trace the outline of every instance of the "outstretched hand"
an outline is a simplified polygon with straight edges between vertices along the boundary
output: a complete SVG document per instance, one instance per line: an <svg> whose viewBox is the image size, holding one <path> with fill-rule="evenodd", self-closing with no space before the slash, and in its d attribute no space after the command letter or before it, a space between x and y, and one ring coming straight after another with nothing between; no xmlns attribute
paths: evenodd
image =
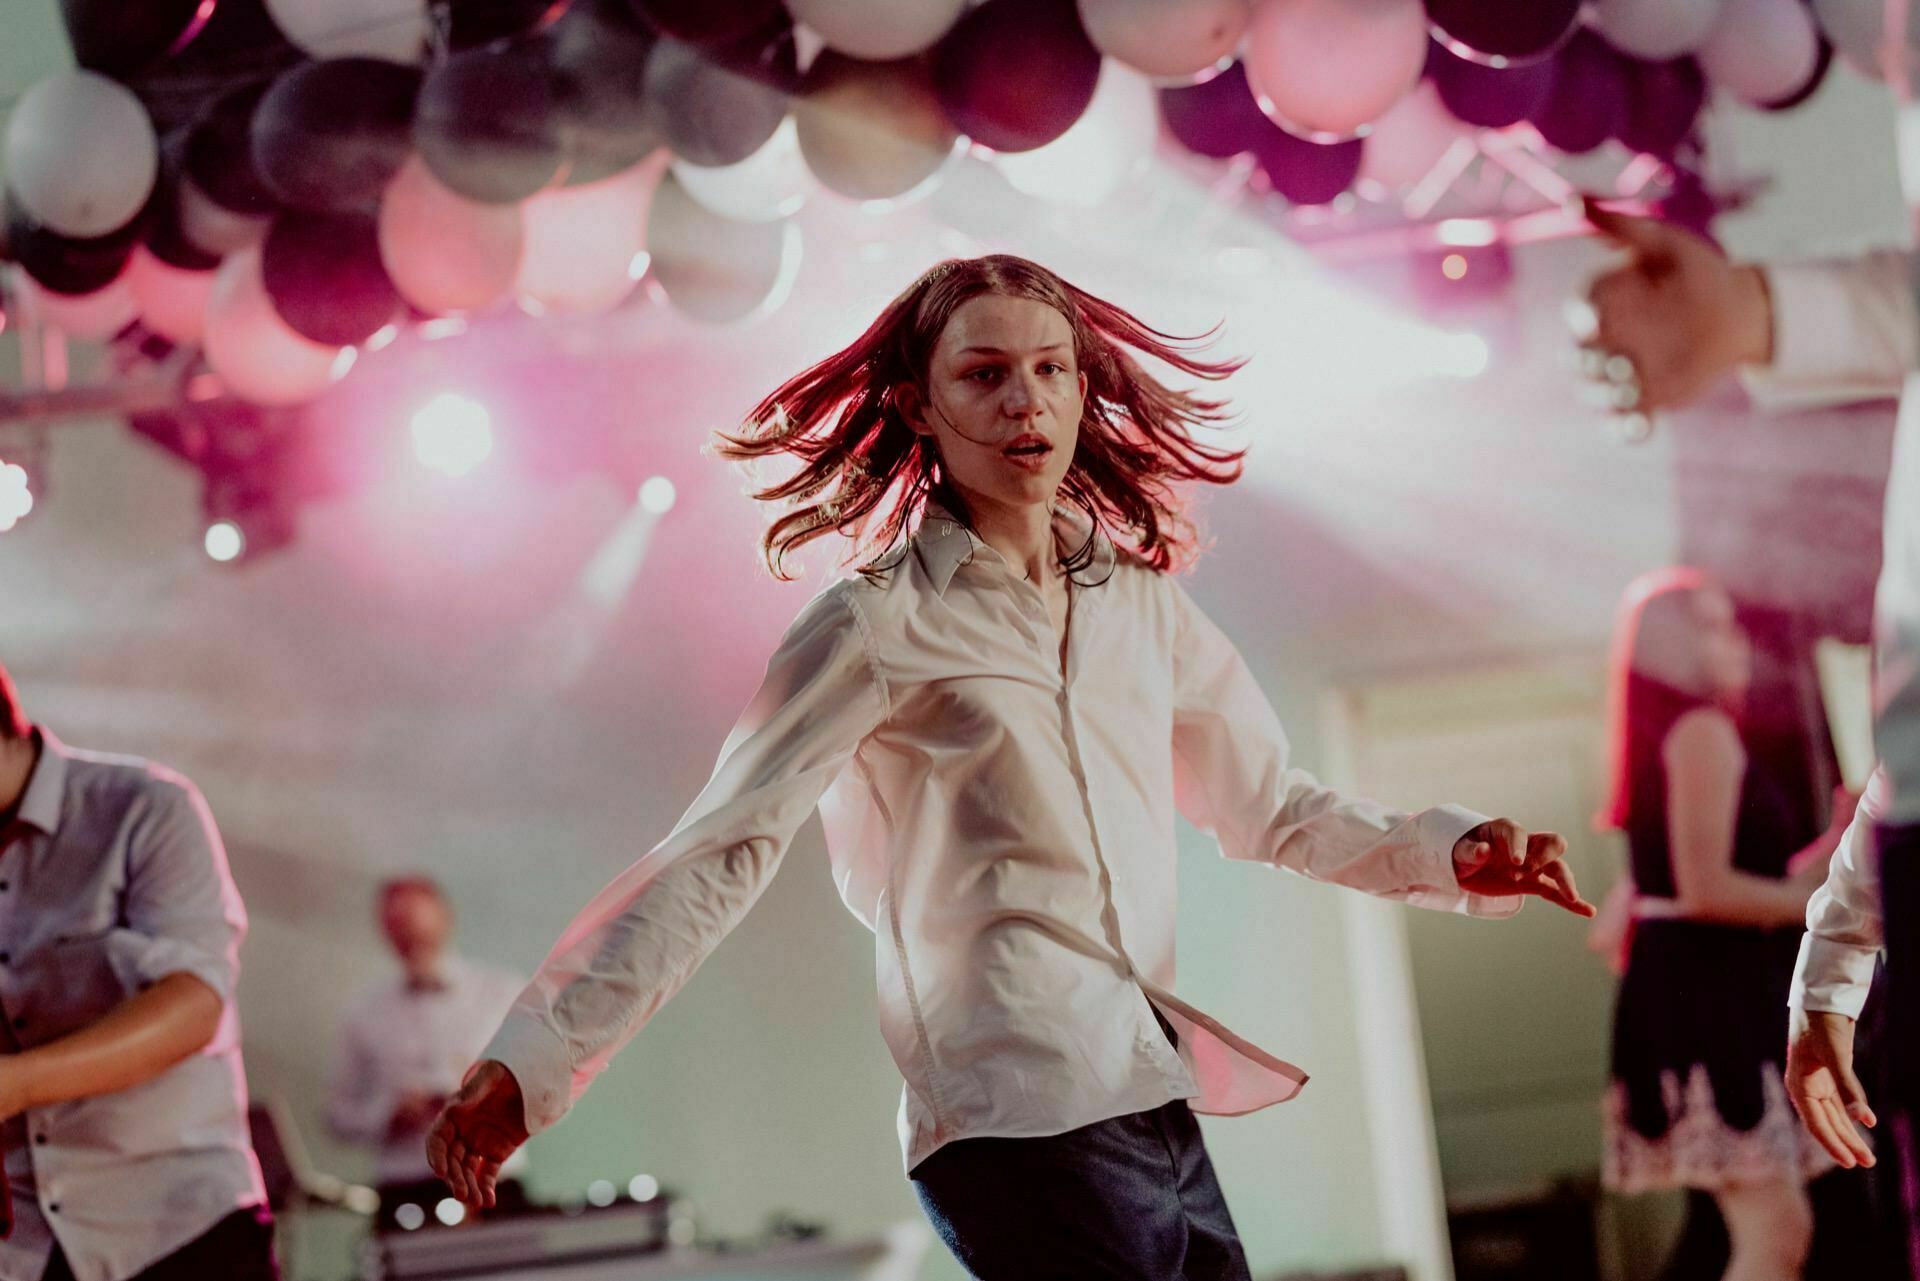
<svg viewBox="0 0 1920 1281"><path fill-rule="evenodd" d="M1854 1127L1854 1122L1871 1129L1877 1121L1853 1068L1854 1020L1841 1014L1797 1009L1792 1011L1786 1073L1786 1091L1810 1133L1842 1167L1874 1166L1875 1156Z"/></svg>
<svg viewBox="0 0 1920 1281"><path fill-rule="evenodd" d="M1564 860L1566 842L1558 833L1529 833L1509 819L1500 818L1480 824L1458 839L1453 850L1454 871L1460 888L1478 895L1503 897L1533 894L1582 917L1593 917L1597 909L1579 895L1572 872Z"/></svg>
<svg viewBox="0 0 1920 1281"><path fill-rule="evenodd" d="M433 1123L426 1140L428 1162L434 1174L446 1182L456 1198L470 1208L492 1208L501 1164L528 1139L521 1088L511 1072L497 1060L484 1060L471 1067L461 1087Z"/></svg>

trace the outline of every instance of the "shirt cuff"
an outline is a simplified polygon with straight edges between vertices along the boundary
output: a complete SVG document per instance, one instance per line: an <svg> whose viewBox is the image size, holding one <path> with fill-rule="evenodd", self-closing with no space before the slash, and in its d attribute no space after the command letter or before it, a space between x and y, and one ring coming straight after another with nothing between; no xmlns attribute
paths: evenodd
<svg viewBox="0 0 1920 1281"><path fill-rule="evenodd" d="M479 1058L500 1061L513 1075L520 1088L523 1099L525 1125L530 1135L540 1133L559 1121L572 1106L572 1064L568 1047L556 1032L537 1017L517 1009L509 1014Z"/></svg>
<svg viewBox="0 0 1920 1281"><path fill-rule="evenodd" d="M1790 991L1789 1006L1807 1011L1836 1013L1857 1020L1868 997L1879 949L1839 943L1810 932L1803 936Z"/></svg>
<svg viewBox="0 0 1920 1281"><path fill-rule="evenodd" d="M105 940L108 960L124 990L130 993L143 991L172 974L183 973L197 978L213 991L223 1004L232 1003L235 976L229 953L210 949L180 938L154 937L124 928L112 931Z"/></svg>
<svg viewBox="0 0 1920 1281"><path fill-rule="evenodd" d="M1452 853L1460 838L1480 824L1490 821L1489 817L1457 805L1443 804L1424 811L1415 817L1414 824L1423 856L1430 866L1424 881L1431 888L1415 891L1408 899L1412 905L1432 910L1451 911L1488 919L1503 919L1518 913L1523 903L1523 896L1488 896L1466 892L1460 888Z"/></svg>
<svg viewBox="0 0 1920 1281"><path fill-rule="evenodd" d="M1889 395L1889 379L1898 380L1899 371L1882 372L1861 369L1862 351L1872 345L1861 341L1859 283L1841 263L1804 262L1762 266L1771 302L1773 349L1769 366L1742 366L1738 375L1752 403L1767 411L1780 412L1884 399Z"/></svg>

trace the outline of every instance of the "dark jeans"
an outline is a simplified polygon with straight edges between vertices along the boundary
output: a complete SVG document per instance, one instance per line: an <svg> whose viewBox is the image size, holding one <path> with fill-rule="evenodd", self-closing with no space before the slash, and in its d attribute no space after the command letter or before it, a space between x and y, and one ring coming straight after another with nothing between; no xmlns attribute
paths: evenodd
<svg viewBox="0 0 1920 1281"><path fill-rule="evenodd" d="M263 1206L235 1211L197 1239L138 1273L132 1281L249 1281L278 1281L279 1272L272 1248L273 1222L270 1212ZM75 1281L61 1250L56 1246L42 1281Z"/></svg>
<svg viewBox="0 0 1920 1281"><path fill-rule="evenodd" d="M1150 1111L1117 1117L1057 1135L1031 1138L988 1137L951 1141L914 1169L911 1176L922 1206L943 1241L973 1276L989 1281L1049 1278L1124 1281L1250 1281L1248 1266L1192 1111L1183 1100Z"/></svg>

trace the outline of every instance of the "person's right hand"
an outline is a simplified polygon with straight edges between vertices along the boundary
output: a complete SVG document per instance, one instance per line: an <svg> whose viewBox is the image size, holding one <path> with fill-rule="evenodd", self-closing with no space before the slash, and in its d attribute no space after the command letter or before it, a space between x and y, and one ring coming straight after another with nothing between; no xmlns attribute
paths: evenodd
<svg viewBox="0 0 1920 1281"><path fill-rule="evenodd" d="M528 1139L521 1086L503 1063L485 1059L470 1069L461 1087L434 1122L426 1139L427 1157L434 1174L446 1182L455 1197L470 1208L492 1208L501 1164Z"/></svg>
<svg viewBox="0 0 1920 1281"><path fill-rule="evenodd" d="M1852 1123L1872 1128L1877 1122L1853 1068L1854 1020L1841 1014L1797 1009L1792 1011L1785 1083L1790 1099L1811 1134L1843 1168L1875 1165L1875 1157Z"/></svg>
<svg viewBox="0 0 1920 1281"><path fill-rule="evenodd" d="M1685 404L1741 364L1769 364L1772 354L1772 305L1760 269L1732 262L1716 247L1697 234L1658 220L1608 211L1589 198L1584 205L1587 219L1613 244L1627 253L1626 259L1591 282L1576 330L1590 375L1610 385L1611 407L1621 412L1649 413Z"/></svg>

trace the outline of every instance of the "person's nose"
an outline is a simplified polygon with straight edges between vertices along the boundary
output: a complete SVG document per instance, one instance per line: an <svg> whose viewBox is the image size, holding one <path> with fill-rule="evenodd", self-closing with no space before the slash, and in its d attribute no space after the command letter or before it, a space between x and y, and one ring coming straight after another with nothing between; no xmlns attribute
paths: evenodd
<svg viewBox="0 0 1920 1281"><path fill-rule="evenodd" d="M1037 377L1029 371L1016 371L1008 378L1003 395L1003 413L1008 417L1022 423L1038 416L1043 404Z"/></svg>

